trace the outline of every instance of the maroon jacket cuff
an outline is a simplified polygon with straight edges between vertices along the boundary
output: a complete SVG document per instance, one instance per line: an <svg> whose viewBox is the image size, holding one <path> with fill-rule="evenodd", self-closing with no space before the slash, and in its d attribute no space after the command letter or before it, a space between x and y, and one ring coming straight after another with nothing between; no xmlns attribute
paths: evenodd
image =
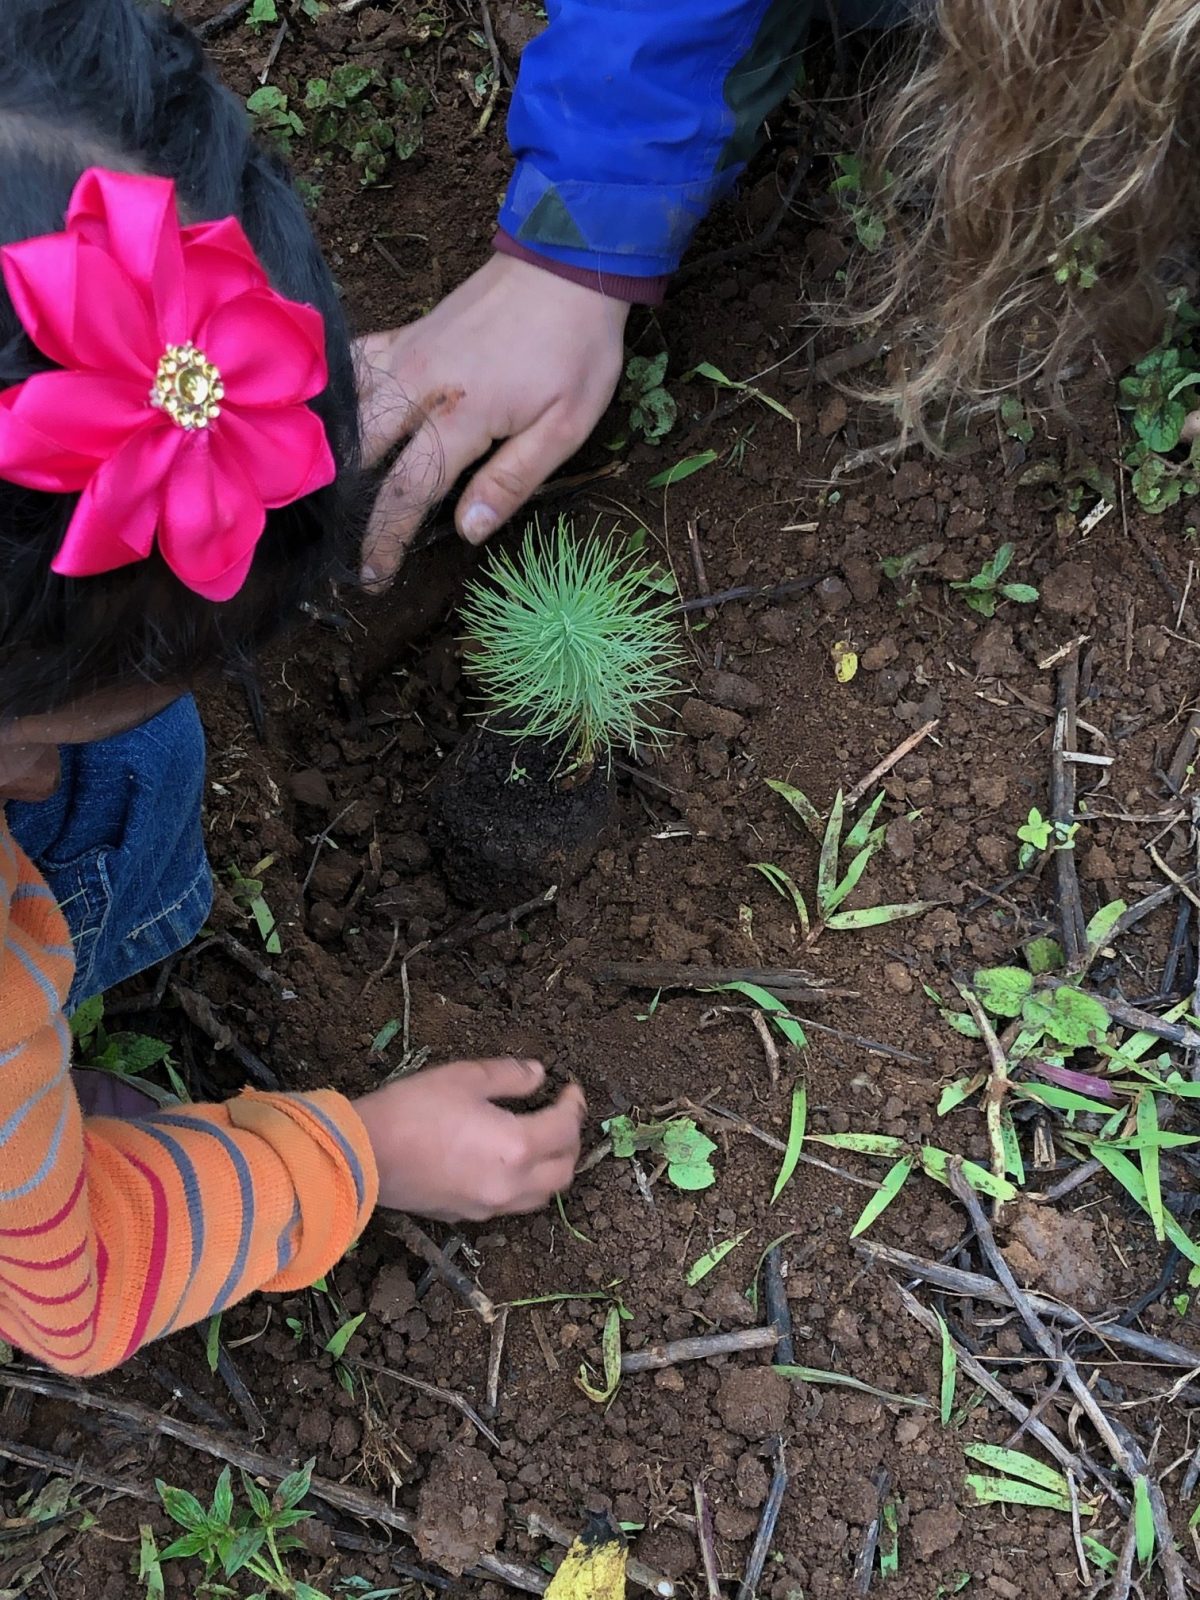
<svg viewBox="0 0 1200 1600"><path fill-rule="evenodd" d="M536 266L556 276L591 289L609 298L630 304L657 305L662 304L670 280L668 276L648 277L616 275L556 261L527 248L502 229L498 229L493 240L493 249L497 252Z"/></svg>

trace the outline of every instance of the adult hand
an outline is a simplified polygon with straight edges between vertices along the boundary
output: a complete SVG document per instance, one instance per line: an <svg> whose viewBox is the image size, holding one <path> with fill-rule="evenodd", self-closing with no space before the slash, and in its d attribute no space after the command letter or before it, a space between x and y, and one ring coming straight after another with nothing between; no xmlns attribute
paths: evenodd
<svg viewBox="0 0 1200 1600"><path fill-rule="evenodd" d="M533 492L587 439L611 398L621 373L628 306L517 259L497 254L422 320L394 331L370 335L359 342L360 392L366 459L372 465L403 439L409 440L380 491L364 546L363 582L381 588L391 581L422 518L464 471L500 441L500 447L471 478L455 510L460 536L478 544L516 513Z"/></svg>
<svg viewBox="0 0 1200 1600"><path fill-rule="evenodd" d="M579 1086L569 1084L550 1107L522 1116L494 1105L496 1099L523 1099L535 1093L545 1080L545 1070L539 1062L511 1058L457 1062L413 1074L373 1092L354 1102L372 1144L380 1179L380 1204L443 1221L480 1221L497 1215L538 1210L571 1183L578 1158L586 1104Z"/></svg>

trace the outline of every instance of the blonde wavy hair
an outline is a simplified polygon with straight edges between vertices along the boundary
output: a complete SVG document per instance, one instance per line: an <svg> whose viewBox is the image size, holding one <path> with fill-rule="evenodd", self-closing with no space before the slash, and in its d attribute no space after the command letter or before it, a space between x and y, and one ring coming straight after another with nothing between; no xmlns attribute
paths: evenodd
<svg viewBox="0 0 1200 1600"><path fill-rule="evenodd" d="M893 247L885 256L886 281L870 312L881 319L916 311L921 323L903 353L904 374L889 392L907 422L918 423L931 400L950 391L979 396L1007 383L1040 376L1055 385L1084 346L1097 337L1124 357L1154 341L1162 314L1165 268L1200 223L1200 4L1187 0L927 0L919 9L915 62L877 98L867 140Z"/></svg>

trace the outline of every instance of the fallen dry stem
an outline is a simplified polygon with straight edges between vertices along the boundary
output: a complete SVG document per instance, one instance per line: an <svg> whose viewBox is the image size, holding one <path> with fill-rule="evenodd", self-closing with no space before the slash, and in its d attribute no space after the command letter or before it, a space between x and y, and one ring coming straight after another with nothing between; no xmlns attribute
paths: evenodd
<svg viewBox="0 0 1200 1600"><path fill-rule="evenodd" d="M425 1260L457 1295L490 1326L496 1321L498 1310L492 1300L457 1267L437 1244L405 1214L385 1207L379 1207L377 1213L389 1233L398 1238L413 1253Z"/></svg>
<svg viewBox="0 0 1200 1600"><path fill-rule="evenodd" d="M1149 1359L1192 1371L1200 1368L1200 1353L1180 1344L1145 1334L1139 1329L1118 1324L1097 1324L1075 1309L1032 1292L1027 1292L1027 1300L1039 1315L1051 1318L1069 1328L1087 1331L1106 1344L1128 1348ZM1014 1304L1002 1284L983 1275L937 1262L929 1261L895 1248L860 1239L854 1242L854 1250L870 1259L927 1282L950 1293L1006 1305Z"/></svg>
<svg viewBox="0 0 1200 1600"><path fill-rule="evenodd" d="M683 1362L705 1359L715 1356L770 1348L776 1345L780 1332L773 1324L667 1342L624 1353L621 1360L621 1373L626 1376L647 1371L667 1368Z"/></svg>

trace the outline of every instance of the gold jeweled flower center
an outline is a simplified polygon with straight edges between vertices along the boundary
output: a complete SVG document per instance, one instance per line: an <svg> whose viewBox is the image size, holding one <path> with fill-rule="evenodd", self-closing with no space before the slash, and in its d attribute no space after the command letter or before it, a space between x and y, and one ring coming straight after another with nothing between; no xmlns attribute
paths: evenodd
<svg viewBox="0 0 1200 1600"><path fill-rule="evenodd" d="M220 416L220 404L225 392L219 371L193 343L169 345L159 363L150 397L151 404L166 413L175 424L187 431L206 428Z"/></svg>

